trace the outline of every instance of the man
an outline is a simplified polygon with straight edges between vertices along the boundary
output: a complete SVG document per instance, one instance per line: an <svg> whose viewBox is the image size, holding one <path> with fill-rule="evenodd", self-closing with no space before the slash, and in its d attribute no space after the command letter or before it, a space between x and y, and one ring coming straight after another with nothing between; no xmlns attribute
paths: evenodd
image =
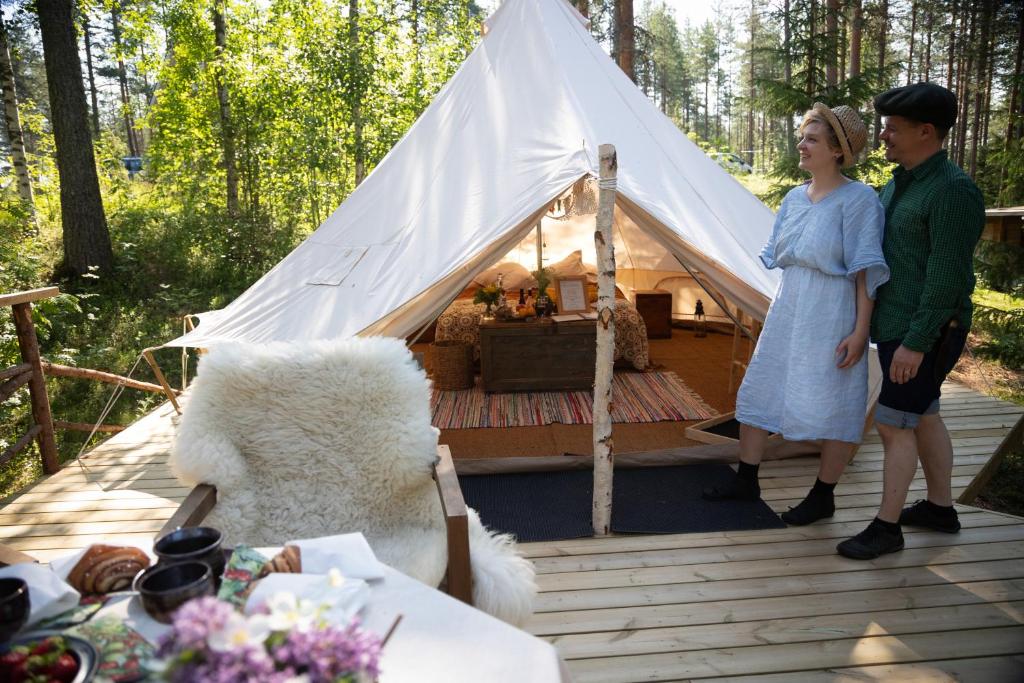
<svg viewBox="0 0 1024 683"><path fill-rule="evenodd" d="M932 83L919 83L890 90L876 97L873 104L885 123L879 139L885 144L886 159L899 164L880 196L886 215L883 249L892 279L879 289L871 325L871 337L876 344L884 379L874 419L885 450L882 502L877 516L862 533L837 545L838 553L853 559L870 559L903 549L902 523L955 534L960 528L951 493L953 451L950 437L939 414L940 386L962 352L972 317L971 294L974 288L973 253L985 222L982 195L970 178L948 158L941 145L956 117L957 100L951 91ZM927 480L927 498L903 510L919 459Z"/></svg>

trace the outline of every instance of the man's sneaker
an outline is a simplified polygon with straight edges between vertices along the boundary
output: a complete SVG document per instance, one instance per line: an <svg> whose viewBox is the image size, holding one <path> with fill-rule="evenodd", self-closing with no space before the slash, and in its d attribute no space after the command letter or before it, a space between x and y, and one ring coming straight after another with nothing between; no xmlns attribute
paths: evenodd
<svg viewBox="0 0 1024 683"><path fill-rule="evenodd" d="M851 559L866 560L873 559L885 554L902 550L904 546L904 539L901 530L897 527L895 532L885 528L876 518L870 523L866 529L857 535L838 544L837 549L838 553Z"/></svg>
<svg viewBox="0 0 1024 683"><path fill-rule="evenodd" d="M737 475L727 484L705 488L701 496L706 500L715 501L736 500L755 501L760 499L760 488L757 479L745 479Z"/></svg>
<svg viewBox="0 0 1024 683"><path fill-rule="evenodd" d="M781 519L789 525L801 526L810 524L821 519L830 518L835 514L834 496L830 493L826 494L816 493L812 490L797 506L791 507L789 511L781 513Z"/></svg>
<svg viewBox="0 0 1024 683"><path fill-rule="evenodd" d="M957 533L961 527L956 510L952 508L942 508L925 499L918 501L913 505L902 510L899 520L900 525L905 525L925 528L946 533Z"/></svg>

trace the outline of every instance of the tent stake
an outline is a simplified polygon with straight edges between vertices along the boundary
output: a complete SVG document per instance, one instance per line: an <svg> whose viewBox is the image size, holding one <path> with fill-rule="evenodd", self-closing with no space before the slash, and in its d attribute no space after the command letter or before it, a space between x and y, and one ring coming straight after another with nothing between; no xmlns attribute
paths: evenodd
<svg viewBox="0 0 1024 683"><path fill-rule="evenodd" d="M614 462L611 415L611 399L614 347L615 264L612 223L616 192L617 160L614 145L602 144L599 148L600 165L599 202L594 236L597 255L598 281L598 315L596 339L596 364L593 409L593 493L592 524L595 535L601 536L610 534Z"/></svg>

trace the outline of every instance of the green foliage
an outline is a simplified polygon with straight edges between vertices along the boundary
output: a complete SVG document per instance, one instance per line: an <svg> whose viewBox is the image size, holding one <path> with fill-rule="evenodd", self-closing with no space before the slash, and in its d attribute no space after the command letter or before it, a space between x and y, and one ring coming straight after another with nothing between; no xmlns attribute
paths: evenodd
<svg viewBox="0 0 1024 683"><path fill-rule="evenodd" d="M1020 245L982 240L977 246L974 256L975 270L982 283L987 287L996 291L1011 294L1024 294L1024 249Z"/></svg>
<svg viewBox="0 0 1024 683"><path fill-rule="evenodd" d="M1007 310L976 304L974 308L974 329L984 333L986 338L975 350L981 355L996 360L1013 369L1024 369L1024 308Z"/></svg>

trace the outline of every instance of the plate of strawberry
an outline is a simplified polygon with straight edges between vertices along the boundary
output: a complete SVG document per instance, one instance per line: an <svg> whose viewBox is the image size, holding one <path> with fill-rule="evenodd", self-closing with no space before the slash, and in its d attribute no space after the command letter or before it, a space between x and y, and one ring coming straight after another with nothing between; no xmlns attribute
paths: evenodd
<svg viewBox="0 0 1024 683"><path fill-rule="evenodd" d="M57 631L37 631L24 634L0 646L0 683L12 683L35 682L83 683L92 679L98 664L98 653L88 641L75 636L64 635Z"/></svg>

